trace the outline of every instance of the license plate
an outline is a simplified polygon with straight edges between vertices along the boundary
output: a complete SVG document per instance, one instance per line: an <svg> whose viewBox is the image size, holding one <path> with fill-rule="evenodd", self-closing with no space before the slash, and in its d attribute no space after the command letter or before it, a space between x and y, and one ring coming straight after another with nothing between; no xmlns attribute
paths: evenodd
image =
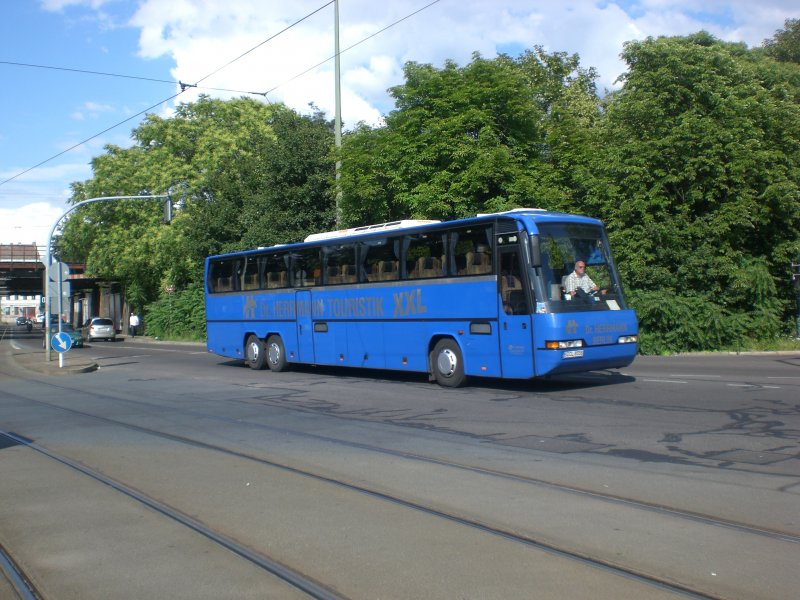
<svg viewBox="0 0 800 600"><path fill-rule="evenodd" d="M562 359L566 359L573 358L583 357L585 351L581 349L582 350L572 350L564 351L562 355Z"/></svg>

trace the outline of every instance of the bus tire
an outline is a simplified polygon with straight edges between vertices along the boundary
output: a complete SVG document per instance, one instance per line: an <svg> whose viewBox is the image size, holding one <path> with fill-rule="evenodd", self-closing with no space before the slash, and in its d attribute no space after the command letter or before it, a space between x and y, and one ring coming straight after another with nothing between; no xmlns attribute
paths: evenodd
<svg viewBox="0 0 800 600"><path fill-rule="evenodd" d="M286 371L288 368L288 362L286 358L285 349L284 345L280 336L276 335L272 335L267 338L266 351L267 364L272 371L279 372Z"/></svg>
<svg viewBox="0 0 800 600"><path fill-rule="evenodd" d="M432 355L431 365L436 382L443 387L459 387L464 384L466 377L464 371L463 357L460 348L456 342L448 337L439 341L435 346Z"/></svg>
<svg viewBox="0 0 800 600"><path fill-rule="evenodd" d="M245 351L245 359L247 364L251 369L258 370L262 370L266 365L266 350L263 341L255 335L249 335L246 342Z"/></svg>

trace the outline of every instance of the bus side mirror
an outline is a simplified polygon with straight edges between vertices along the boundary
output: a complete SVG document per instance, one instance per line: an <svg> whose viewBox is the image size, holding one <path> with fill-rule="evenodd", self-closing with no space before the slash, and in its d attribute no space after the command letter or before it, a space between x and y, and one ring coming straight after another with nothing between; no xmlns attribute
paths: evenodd
<svg viewBox="0 0 800 600"><path fill-rule="evenodd" d="M541 266L541 255L538 236L530 236L530 244L531 256L530 258L532 267L537 267Z"/></svg>

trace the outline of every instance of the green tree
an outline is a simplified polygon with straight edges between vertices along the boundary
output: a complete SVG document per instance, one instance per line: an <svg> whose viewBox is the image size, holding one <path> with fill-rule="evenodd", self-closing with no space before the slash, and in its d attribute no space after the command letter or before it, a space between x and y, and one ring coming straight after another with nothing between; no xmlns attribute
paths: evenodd
<svg viewBox="0 0 800 600"><path fill-rule="evenodd" d="M774 37L764 40L763 45L768 55L780 62L789 62L800 64L800 19L787 19L784 25L784 29L780 29L775 33Z"/></svg>
<svg viewBox="0 0 800 600"><path fill-rule="evenodd" d="M335 228L335 202L332 184L335 177L335 159L332 152L334 139L333 124L325 119L323 113L316 109L311 116L301 116L290 110L276 111L269 122L275 138L262 140L262 144L258 149L260 160L247 195L243 199L244 205L240 219L241 229L239 248L249 248L303 240L308 234Z"/></svg>
<svg viewBox="0 0 800 600"><path fill-rule="evenodd" d="M342 186L346 221L356 224L411 216L446 219L466 216L485 211L495 211L532 204L560 205L570 193L565 181L557 176L549 141L566 139L568 128L550 127L551 119L569 120L583 101L595 106L593 72L580 70L577 55L546 54L540 47L515 59L502 55L489 61L476 54L468 65L462 68L449 60L442 69L410 62L405 67L405 83L390 90L397 106L386 118L385 128L360 127L344 138Z"/></svg>
<svg viewBox="0 0 800 600"><path fill-rule="evenodd" d="M704 32L688 37L651 39L626 44L623 56L630 70L622 77L624 88L608 97L602 127L603 149L596 168L612 186L601 215L609 224L626 281L637 290L658 292L666 311L675 297L690 297L695 305L709 301L741 331L758 329L765 335L776 334L788 304L779 304L776 289L781 288L783 301L789 300L785 269L800 240L800 171L800 110L791 78L776 76L774 61L739 44L723 43ZM734 332L728 332L719 343L730 342Z"/></svg>
<svg viewBox="0 0 800 600"><path fill-rule="evenodd" d="M317 112L311 117L301 116L282 105L268 104L245 98L225 101L202 97L195 103L180 105L169 119L150 114L133 133L134 145L126 149L110 146L92 162L93 178L73 185L73 203L92 197L172 192L177 205L172 226L164 227L161 220L161 204L130 201L93 204L79 209L66 225L57 245L60 257L86 263L89 274L123 283L129 303L141 307L160 298L166 281L176 286L179 293L203 281L203 259L212 253L293 240L332 222L332 198L328 188L334 172L331 151L333 140L332 126ZM187 295L197 301L196 292Z"/></svg>

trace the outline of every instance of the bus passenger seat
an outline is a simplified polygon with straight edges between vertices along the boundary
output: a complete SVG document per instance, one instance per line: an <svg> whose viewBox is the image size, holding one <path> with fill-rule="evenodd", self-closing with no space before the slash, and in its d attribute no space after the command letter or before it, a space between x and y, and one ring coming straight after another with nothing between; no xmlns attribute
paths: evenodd
<svg viewBox="0 0 800 600"><path fill-rule="evenodd" d="M380 265L377 263L369 263L364 269L364 276L367 281L378 281L380 278Z"/></svg>
<svg viewBox="0 0 800 600"><path fill-rule="evenodd" d="M336 284L341 283L342 280L339 274L339 268L335 266L327 267L326 273L327 275L327 284Z"/></svg>
<svg viewBox="0 0 800 600"><path fill-rule="evenodd" d="M350 264L346 265L342 265L340 269L340 281L343 283L356 283L357 279L355 266Z"/></svg>
<svg viewBox="0 0 800 600"><path fill-rule="evenodd" d="M441 261L436 258L428 256L429 257L422 257L418 259L415 271L417 277L424 278L431 278L441 276Z"/></svg>
<svg viewBox="0 0 800 600"><path fill-rule="evenodd" d="M391 280L398 280L398 274L397 263L394 261L382 261L379 265L379 279L384 281Z"/></svg>
<svg viewBox="0 0 800 600"><path fill-rule="evenodd" d="M285 287L285 272L267 272L267 287L271 289L276 288Z"/></svg>
<svg viewBox="0 0 800 600"><path fill-rule="evenodd" d="M522 289L522 285L520 279L512 275L501 275L501 290L502 300L505 305L509 303L512 292L521 291Z"/></svg>
<svg viewBox="0 0 800 600"><path fill-rule="evenodd" d="M489 254L485 251L484 247L479 246L478 251L467 253L467 274L483 274L491 272L491 262Z"/></svg>

